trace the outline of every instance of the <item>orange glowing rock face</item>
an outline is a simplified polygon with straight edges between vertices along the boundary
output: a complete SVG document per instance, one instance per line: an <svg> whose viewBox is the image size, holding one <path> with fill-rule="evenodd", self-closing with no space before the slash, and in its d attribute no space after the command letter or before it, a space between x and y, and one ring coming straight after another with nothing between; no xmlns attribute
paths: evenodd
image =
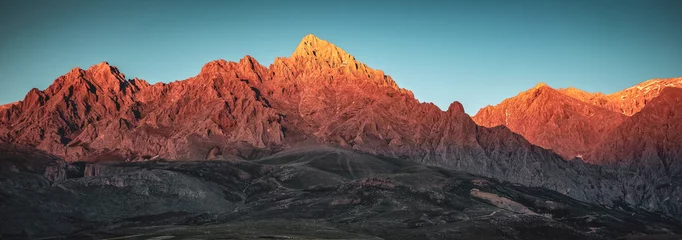
<svg viewBox="0 0 682 240"><path fill-rule="evenodd" d="M27 144L71 160L93 160L105 155L109 157L115 155L125 159L143 155L179 159L201 159L222 156L250 158L302 144L330 144L363 151L398 156L419 156L436 155L457 150L458 146L478 146L475 135L477 127L464 112L460 103L454 103L448 111L444 112L434 105L418 102L410 91L399 88L395 82L381 71L370 68L336 46L312 35L307 35L289 58L277 58L270 67L264 67L249 55L237 62L218 60L205 64L197 76L181 81L151 85L140 79L127 80L116 68L104 63L93 66L89 70L76 69L57 79L54 84L44 91L34 89L14 108L3 111L2 139L7 142Z"/></svg>
<svg viewBox="0 0 682 240"><path fill-rule="evenodd" d="M634 119L641 110L645 108L668 88L682 87L682 78L656 79L647 81L630 88L612 94L606 95L599 93L589 93L573 88L555 90L545 84L541 84L512 98L507 99L495 106L488 106L480 110L473 118L477 124L488 127L503 125L508 127L513 131L523 136L534 144L555 151L567 159L577 157L589 162L596 163L608 162L615 158L626 160L641 156L617 156L616 151L626 151L613 148L605 150L616 139L613 135ZM648 128L655 128L661 127L655 124L650 126L642 125L638 126L641 132L636 135L648 135ZM682 131L674 129L667 129L669 133L682 135ZM632 138L621 134L621 138ZM651 129L652 132L659 131Z"/></svg>
<svg viewBox="0 0 682 240"><path fill-rule="evenodd" d="M584 160L596 163L621 163L649 169L679 172L679 164L668 164L680 158L680 91L664 89L658 97L643 98L647 105L632 117L610 109L608 104L596 105L589 101L591 95L574 91L585 98L573 97L542 84L492 107L483 108L472 120L459 102L454 102L444 111L433 104L419 102L409 90L403 89L380 70L372 69L334 45L308 34L289 58L278 58L267 68L248 55L236 62L217 60L205 64L196 76L181 81L151 84L137 78L128 80L118 69L105 62L85 70L77 68L56 79L46 90L32 89L21 102L0 107L0 144L27 145L71 161L137 161L153 159L189 160L255 159L284 150L325 145L387 157L408 159L422 164L438 166L521 184L548 188L583 201L599 202L602 196L620 196L622 190L611 188L584 188L594 183L594 175L580 171L595 169L561 159L581 155ZM664 200L646 204L664 206Z"/></svg>
<svg viewBox="0 0 682 240"><path fill-rule="evenodd" d="M621 164L638 164L642 166L663 166L658 170L667 175L679 171L679 162L682 157L682 110L682 88L666 87L659 92L657 97L652 98L641 110L626 120L619 126L609 133L605 140L595 147L588 158L593 159L598 163ZM635 163L628 161L623 162L623 160L635 160Z"/></svg>
<svg viewBox="0 0 682 240"><path fill-rule="evenodd" d="M304 37L292 55L288 58L277 58L269 69L273 72L274 79L281 80L291 80L305 82L325 82L329 84L334 84L334 82L341 82L358 84L362 85L368 83L381 87L389 87L400 91L400 89L390 76L385 75L383 71L379 70L375 70L356 60L354 56L350 55L340 48L311 34ZM403 89L402 92L411 94L411 92Z"/></svg>
<svg viewBox="0 0 682 240"><path fill-rule="evenodd" d="M647 102L658 96L664 88L671 87L682 88L682 77L677 78L659 79L654 79L643 82L634 86L612 94L605 95L601 93L589 93L575 88L559 89L559 91L567 95L585 102L608 109L614 112L621 113L627 116L632 116L644 108Z"/></svg>
<svg viewBox="0 0 682 240"><path fill-rule="evenodd" d="M555 151L567 159L586 155L594 144L598 143L608 131L617 126L627 117L565 95L547 85L541 84L514 97L506 100L495 106L488 106L480 110L473 118L477 124L487 127L503 125L520 134L534 144Z"/></svg>
<svg viewBox="0 0 682 240"><path fill-rule="evenodd" d="M310 33L304 37L290 58L301 58L331 68L343 66L352 66L356 69L362 67L363 71L367 68L364 64L357 62L354 57L343 50L328 42L320 39ZM355 68L355 64L359 64L359 66Z"/></svg>
<svg viewBox="0 0 682 240"><path fill-rule="evenodd" d="M370 68L339 48L312 35L307 35L289 58L277 58L271 66L265 68L249 55L237 62L218 60L205 64L197 76L181 81L153 84L137 79L128 80L114 67L104 64L94 66L87 70L76 69L59 78L46 91L32 90L22 102L1 111L0 141L21 145L29 145L72 161L142 160L149 156L180 160L227 159L252 159L286 149L309 145L329 145L387 156L411 159L426 164L442 166L524 183L529 183L541 173L512 162L523 158L525 162L563 163L554 153L539 149L505 128L481 128L465 113L461 104L454 101L445 112L433 104L418 102L409 90L402 89L382 71Z"/></svg>
<svg viewBox="0 0 682 240"><path fill-rule="evenodd" d="M197 76L181 81L151 84L137 78L129 80L116 68L105 62L93 66L86 70L76 68L55 80L46 90L33 89L18 103L0 107L0 141L22 145L29 145L72 161L121 160L134 160L144 156L189 160L239 158L250 159L303 145L326 144L375 154L412 159L423 163L455 168L486 175L492 174L490 168L514 169L493 174L500 179L512 179L540 174L510 163L521 159L525 161L550 162L560 158L552 152L536 148L531 143L553 150L566 158L595 156L594 147L613 137L611 132L629 117L613 109L596 95L572 90L555 90L545 85L540 85L496 106L482 109L472 120L459 102L453 102L445 112L433 104L419 102L409 90L401 89L384 71L372 69L338 47L313 35L306 35L289 58L278 58L267 68L248 55L236 62L217 60L205 64ZM654 101L647 97L635 102Z"/></svg>

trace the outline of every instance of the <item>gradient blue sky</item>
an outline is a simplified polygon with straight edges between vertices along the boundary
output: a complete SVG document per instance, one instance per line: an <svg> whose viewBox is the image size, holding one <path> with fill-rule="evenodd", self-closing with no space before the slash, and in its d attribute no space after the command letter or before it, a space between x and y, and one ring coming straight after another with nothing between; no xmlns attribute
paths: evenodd
<svg viewBox="0 0 682 240"><path fill-rule="evenodd" d="M467 112L473 114L485 105L497 103L542 81L555 88L572 86L589 91L613 92L651 78L682 77L682 0L541 1L354 1L348 0L320 1L32 1L7 0L0 3L0 104L20 100L33 87L44 89L56 78L76 66L85 67L104 61L116 65L129 78L138 77L151 82L180 80L196 75L203 64L214 59L238 60L248 53L267 66L278 56L289 56L305 34L312 33L339 46L373 68L383 70L394 78L400 86L412 90L420 101L433 102L444 109L454 100L462 102Z"/></svg>

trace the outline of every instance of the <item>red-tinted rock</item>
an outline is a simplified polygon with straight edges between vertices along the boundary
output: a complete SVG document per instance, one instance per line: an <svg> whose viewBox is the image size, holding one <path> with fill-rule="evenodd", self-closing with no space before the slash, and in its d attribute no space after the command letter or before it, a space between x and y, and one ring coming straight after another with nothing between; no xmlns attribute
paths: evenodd
<svg viewBox="0 0 682 240"><path fill-rule="evenodd" d="M96 161L100 159L145 159L156 156L168 159L251 158L279 150L307 144L329 144L377 154L414 159L429 164L454 167L484 174L491 174L480 162L511 162L516 154L525 154L532 150L531 145L518 135L507 134L503 137L515 140L505 142L504 148L495 147L488 153L491 142L502 129L491 131L478 127L464 111L460 103L455 102L444 112L431 103L419 103L410 91L399 88L395 82L381 71L369 68L341 49L312 35L307 35L290 58L278 58L268 69L249 56L237 62L219 60L207 63L196 77L171 83L150 85L139 79L128 80L114 67L101 63L86 70L76 69L59 78L45 91L32 91L23 103L20 117L13 120L6 131L8 141L29 144L72 161L81 160Z"/></svg>
<svg viewBox="0 0 682 240"><path fill-rule="evenodd" d="M537 86L514 97L507 99L495 106L488 106L480 110L473 118L477 124L487 127L492 127L502 125L523 136L534 144L555 151L567 159L575 157L582 157L590 151L595 144L599 143L608 132L620 124L627 117L603 108L586 103L574 98L567 96L545 84L538 84Z"/></svg>
<svg viewBox="0 0 682 240"><path fill-rule="evenodd" d="M658 96L665 87L682 87L682 77L678 78L658 79L652 79L641 83L621 91L611 94L605 95L601 93L588 93L578 89L573 88L559 89L559 91L567 95L588 103L605 108L618 113L621 113L628 116L632 116L644 108L647 102Z"/></svg>
<svg viewBox="0 0 682 240"><path fill-rule="evenodd" d="M29 92L23 101L17 104L16 112L20 113L9 120L9 129L6 133L5 137L8 141L36 146L40 149L62 156L67 156L67 149L66 145L79 135L83 129L90 125L118 115L124 110L128 110L134 102L133 95L145 85L139 81L134 82L140 86L133 85L115 68L104 62L93 66L87 70L76 68L55 80L45 91L34 89Z"/></svg>
<svg viewBox="0 0 682 240"><path fill-rule="evenodd" d="M553 152L533 145L504 126L488 128L479 126L465 113L460 103L455 102L444 112L432 103L419 103L410 91L399 88L395 82L381 71L372 69L332 44L309 34L289 58L277 58L267 69L248 55L237 63L220 60L207 63L197 76L185 80L151 85L140 79L127 80L115 67L102 63L85 70L77 68L60 77L44 91L33 90L19 103L0 109L0 139L14 145L29 145L72 161L146 160L151 159L191 160L237 158L250 159L305 145L331 145L379 155L409 159L426 164L447 167L532 186L542 186L582 200L603 204L611 204L620 197L622 188L611 188L614 179L600 180L594 169L563 160ZM490 126L511 122L520 127L516 133L528 129L534 140L567 156L583 153L613 125L617 125L625 116L569 97L546 86L540 86L524 93L524 97L501 104L516 112L508 118L503 110L489 109ZM654 206L664 206L663 202L653 202ZM675 212L675 205L665 211ZM535 122L523 120L531 116Z"/></svg>
<svg viewBox="0 0 682 240"><path fill-rule="evenodd" d="M597 163L604 164L637 164L646 167L652 167L669 174L673 172L682 172L682 110L682 88L667 87L662 90L658 96L649 101L647 105L612 131L602 143L594 148L590 157Z"/></svg>
<svg viewBox="0 0 682 240"><path fill-rule="evenodd" d="M589 93L573 88L554 90L544 84L540 84L532 89L504 101L496 106L489 106L480 110L473 119L480 125L490 127L498 125L505 125L513 131L522 135L532 143L552 150L569 159L577 156L591 163L609 162L611 158L616 157L618 151L626 152L630 149L611 150L607 151L614 156L607 157L604 153L595 154L596 146L610 144L614 137L606 137L618 128L622 128L621 123L625 121L632 121L626 116L634 116L651 101L661 94L663 88L668 87L682 86L682 78L673 78L669 79L653 79L616 93L606 95L599 93ZM623 161L633 160L634 156L620 156ZM628 139L640 137L642 133L635 133L639 136L619 136ZM664 150L649 150L653 154ZM640 126L644 131L648 131L646 126Z"/></svg>

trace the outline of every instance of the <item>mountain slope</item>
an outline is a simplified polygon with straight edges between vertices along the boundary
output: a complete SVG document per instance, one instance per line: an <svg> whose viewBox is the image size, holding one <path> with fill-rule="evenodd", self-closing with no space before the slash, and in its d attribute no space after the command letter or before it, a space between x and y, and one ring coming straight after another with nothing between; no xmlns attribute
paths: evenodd
<svg viewBox="0 0 682 240"><path fill-rule="evenodd" d="M513 131L522 135L532 143L553 150L568 159L578 156L587 161L594 163L602 162L601 158L586 159L590 156L598 156L591 153L597 145L609 140L604 138L624 121L643 109L647 103L661 94L664 88L673 87L682 87L682 78L671 78L667 79L652 79L615 93L607 95L600 93L590 93L574 88L570 88L554 90L543 84L506 100L495 106L488 106L480 110L473 118L479 125L490 127L498 125L505 125Z"/></svg>
<svg viewBox="0 0 682 240"><path fill-rule="evenodd" d="M677 78L659 79L652 79L641 83L629 88L611 94L605 95L601 93L588 93L575 88L559 89L559 91L567 95L585 102L608 109L614 112L621 113L627 116L632 116L644 108L647 102L658 96L665 87L682 87L682 77Z"/></svg>
<svg viewBox="0 0 682 240"><path fill-rule="evenodd" d="M648 166L659 165L664 168L659 170L669 173L681 171L671 166L679 165L682 159L682 112L678 111L682 108L682 88L674 88L670 87L662 90L660 95L648 102L646 106L625 121L613 131L601 145L596 147L593 153L595 158L603 162L612 164L624 160L652 161L648 163L638 163Z"/></svg>
<svg viewBox="0 0 682 240"><path fill-rule="evenodd" d="M611 206L617 205L626 191L637 191L646 196L660 194L636 189L640 182L631 182L627 179L603 178L603 169L578 162L567 162L554 152L535 146L505 127L480 127L465 113L460 103L454 101L445 112L431 103L419 103L409 90L402 89L388 76L363 64L336 46L312 35L307 35L289 58L278 58L268 67L262 66L249 55L237 62L218 60L207 63L196 77L170 83L149 84L141 80L126 80L116 68L103 63L86 70L76 69L59 78L46 91L32 90L24 100L1 111L4 121L0 130L0 139L11 144L32 146L71 161L136 161L162 158L177 160L256 159L285 150L304 146L321 144L386 156L412 160L420 163L460 170L529 186L544 187L581 200ZM681 203L656 203L652 208L669 213ZM584 119L578 118L572 126L580 126ZM576 110L587 117L590 111Z"/></svg>
<svg viewBox="0 0 682 240"><path fill-rule="evenodd" d="M657 206L666 206L668 212L674 215L682 213L678 203L682 190L682 181L679 163L682 159L682 138L679 115L681 93L679 88L669 87L659 91L658 87L677 84L677 79L649 81L609 96L613 98L624 99L623 103L619 105L606 101L607 97L603 95L585 95L577 90L565 89L557 91L544 85L540 85L513 98L508 99L496 106L490 106L480 110L474 118L480 124L486 126L503 125L524 136L531 142L551 149L563 155L567 159L577 156L589 163L603 165L605 170L631 187L625 187L619 193L621 201L629 205L655 211ZM636 111L634 115L628 117L606 109L601 106L627 112ZM647 102L642 109L637 104ZM595 101L601 105L592 105L590 101ZM632 95L641 97L633 101ZM593 96L601 96L603 100L599 100Z"/></svg>
<svg viewBox="0 0 682 240"><path fill-rule="evenodd" d="M104 62L93 66L86 70L75 68L68 73L58 78L45 90L32 89L26 96L24 100L0 111L4 117L2 121L5 126L0 131L4 141L15 143L32 145L49 152L63 154L66 150L66 145L81 134L84 129L94 123L120 116L132 117L137 108L134 96L149 85L145 82L135 79L126 81L123 74L107 63Z"/></svg>
<svg viewBox="0 0 682 240"><path fill-rule="evenodd" d="M610 133L607 139L593 149L591 159L600 159L601 163L636 171L640 174L631 176L642 182L657 182L655 186L645 185L641 187L651 192L660 192L659 196L670 196L662 198L642 196L635 192L627 193L626 200L632 202L641 202L641 199L646 199L642 204L644 208L665 202L682 202L682 188L678 187L682 184L682 112L682 88L675 88L669 87L662 90L658 96L649 101L645 107L624 122L620 126ZM682 207L672 210L678 213L682 213Z"/></svg>
<svg viewBox="0 0 682 240"><path fill-rule="evenodd" d="M534 144L555 151L567 159L575 157L581 157L589 152L592 146L600 142L606 133L620 124L626 117L620 114L586 103L565 95L558 91L544 84L539 84L533 88L521 93L515 97L507 99L495 106L488 106L480 110L473 118L476 123L482 126L491 127L503 125L520 134Z"/></svg>

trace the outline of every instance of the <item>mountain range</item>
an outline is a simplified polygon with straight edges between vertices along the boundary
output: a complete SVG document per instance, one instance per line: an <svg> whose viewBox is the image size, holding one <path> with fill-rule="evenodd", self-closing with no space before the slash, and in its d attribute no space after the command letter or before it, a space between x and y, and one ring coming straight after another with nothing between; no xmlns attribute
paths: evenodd
<svg viewBox="0 0 682 240"><path fill-rule="evenodd" d="M590 93L574 88L554 89L542 83L514 97L507 99L495 106L488 106L480 110L473 118L478 125L489 127L503 125L520 134L534 144L554 151L562 155L565 159L578 158L593 163L612 162L617 152L629 149L604 149L606 144L619 141L619 137L631 137L655 135L657 130L664 125L667 133L680 133L680 128L676 126L669 130L669 124L676 122L675 106L681 103L674 97L680 94L675 90L682 87L682 77L666 79L653 79L621 91L607 95L600 93ZM642 121L659 117L666 117L655 124L650 121L648 126L641 122L642 133L630 135L614 136L624 122ZM667 161L680 158L680 154L672 154ZM677 142L666 139L650 136L651 138L667 142ZM632 157L620 157L619 160L632 160ZM666 148L674 152L677 148ZM655 151L668 151L661 148ZM651 142L652 145L664 144ZM661 153L664 155L672 153Z"/></svg>
<svg viewBox="0 0 682 240"><path fill-rule="evenodd" d="M473 118L466 114L460 102L453 102L445 112L432 103L419 102L409 90L400 88L392 78L380 70L372 69L338 47L313 35L306 35L289 58L277 58L267 68L248 55L237 62L218 60L207 63L195 77L175 82L151 84L138 78L129 79L115 67L104 61L87 69L75 68L56 79L46 90L32 89L23 100L0 107L0 144L7 145L6 155L36 151L62 162L52 167L26 167L13 160L8 171L32 171L53 181L65 181L76 171L85 176L87 171L77 166L102 166L112 162L201 161L261 161L300 149L340 149L360 154L458 171L514 184L551 190L583 202L620 211L653 213L672 222L682 220L682 113L682 78L651 80L613 94L589 93L574 88L556 89L540 84L495 106L484 107Z"/></svg>

